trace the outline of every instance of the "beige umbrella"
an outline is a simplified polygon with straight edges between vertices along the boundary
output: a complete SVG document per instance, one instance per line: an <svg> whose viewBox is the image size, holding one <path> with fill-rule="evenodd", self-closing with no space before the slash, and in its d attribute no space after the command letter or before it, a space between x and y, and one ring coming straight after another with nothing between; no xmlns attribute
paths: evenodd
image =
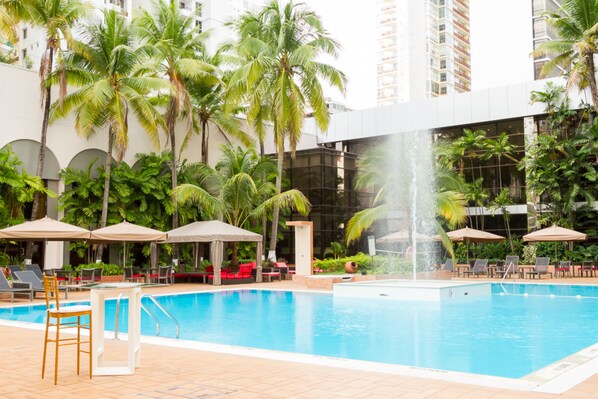
<svg viewBox="0 0 598 399"><path fill-rule="evenodd" d="M409 231L401 230L394 233L389 234L379 238L380 239L375 240L380 243L400 243L409 242L413 239L419 242L427 242L434 241L431 237L425 234L419 233L416 232L412 234L412 237L410 237Z"/></svg>
<svg viewBox="0 0 598 399"><path fill-rule="evenodd" d="M506 240L505 237L479 230L467 227L461 229L452 231L446 233L449 238L452 242L465 242L467 246L467 257L469 261L468 246L469 242L479 243L492 242L501 242ZM435 235L432 239L440 240L440 235Z"/></svg>
<svg viewBox="0 0 598 399"><path fill-rule="evenodd" d="M123 257L123 266L125 265L127 248L126 245L127 242L150 242L163 241L167 239L167 233L157 230L123 221L121 223L94 230L91 233L90 241L101 242L122 242L124 246ZM156 267L158 255L156 246L152 246L152 250L150 260L152 267Z"/></svg>
<svg viewBox="0 0 598 399"><path fill-rule="evenodd" d="M577 241L583 241L587 240L587 235L573 230L564 228L556 225L546 228L527 234L523 236L523 242L542 242Z"/></svg>
<svg viewBox="0 0 598 399"><path fill-rule="evenodd" d="M523 242L555 242L555 261L557 257L557 249L556 242L579 241L583 241L587 240L587 234L582 233L555 225L547 228L541 229L523 236Z"/></svg>
<svg viewBox="0 0 598 399"><path fill-rule="evenodd" d="M8 227L0 230L0 239L5 239L21 241L49 241L85 240L90 238L90 231L86 229L66 223L55 220L46 216L46 217L32 221L27 221L21 224Z"/></svg>

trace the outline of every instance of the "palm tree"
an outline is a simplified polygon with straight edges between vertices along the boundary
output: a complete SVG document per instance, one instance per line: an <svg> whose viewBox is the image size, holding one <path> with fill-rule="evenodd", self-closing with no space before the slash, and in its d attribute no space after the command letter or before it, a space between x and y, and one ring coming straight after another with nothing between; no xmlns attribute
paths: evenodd
<svg viewBox="0 0 598 399"><path fill-rule="evenodd" d="M405 185L401 181L404 177L389 168L388 161L393 151L392 147L384 144L372 148L358 159L357 174L355 184L355 188L359 190L374 190L376 195L372 206L356 213L349 221L347 225L346 237L347 245L356 240L376 222L386 219L391 211L395 211L394 206L404 206L408 201L403 199L406 195ZM462 223L466 217L465 209L466 201L461 193L464 189L462 179L450 169L439 164L436 169L436 191L434 195L434 202L436 206L436 214L452 226ZM451 251L450 241L443 239L443 244ZM441 233L441 227L437 223L436 230Z"/></svg>
<svg viewBox="0 0 598 399"><path fill-rule="evenodd" d="M275 146L278 154L276 189L280 192L282 184L282 171L286 140L293 154L301 135L301 131L308 107L312 109L315 121L319 128L326 131L329 117L322 86L321 79L344 93L346 81L344 74L332 66L318 61L321 55L337 56L340 45L330 37L323 27L320 17L303 4L295 4L292 0L280 5L277 0L271 0L265 7L256 13L245 14L234 25L240 39L236 47L236 54L245 61L233 74L229 87L231 99L245 98L248 105L247 116L249 122L256 127L258 134L264 130L264 120L272 120ZM279 208L275 207L273 211L269 251L269 258L275 258L279 212Z"/></svg>
<svg viewBox="0 0 598 399"><path fill-rule="evenodd" d="M200 165L199 174L201 181L201 185L187 184L182 184L175 189L174 195L179 204L196 203L202 205L201 214L206 219L222 219L234 226L244 228L253 228L261 219L262 215L270 211L275 206L285 209L294 209L304 215L309 214L310 204L306 197L298 190L294 189L279 193L273 184L262 178L276 172L276 166L269 158L259 157L254 149L243 149L229 146L222 146L222 158L214 168L204 164ZM232 263L236 264L237 258L236 243L234 243Z"/></svg>
<svg viewBox="0 0 598 399"><path fill-rule="evenodd" d="M556 68L567 74L567 87L576 86L581 90L589 86L594 107L598 110L598 90L596 82L594 57L597 53L598 27L598 0L565 0L557 12L546 13L548 23L552 25L560 39L546 41L537 47L532 54L537 57L548 53L556 56L545 64L540 72L545 77Z"/></svg>
<svg viewBox="0 0 598 399"><path fill-rule="evenodd" d="M158 0L155 4L155 16L145 10L135 21L136 31L143 44L143 49L157 64L149 64L148 69L154 69L159 76L168 80L171 85L169 95L163 98L167 100L165 116L166 130L172 153L172 161L171 170L173 191L177 184L178 152L175 126L178 119L183 115L187 115L187 138L193 133L192 112L192 103L188 89L185 83L187 79L201 78L215 85L219 80L213 75L214 67L198 59L205 51L203 41L205 35L200 34L199 27L194 26L194 20L192 16L185 17L181 12L178 1L168 0ZM172 228L178 228L178 212L175 205L172 221Z"/></svg>
<svg viewBox="0 0 598 399"><path fill-rule="evenodd" d="M163 125L162 117L149 101L149 94L170 88L168 83L158 78L135 75L140 65L140 51L133 48L134 40L127 19L114 10L104 12L104 21L86 28L87 43L79 42L73 43L73 54L69 55L64 66L49 78L52 83L64 76L70 84L82 88L60 99L53 105L51 122L66 116L73 109L76 114L75 130L82 136L87 138L96 134L99 129L108 127L108 146L104 169L105 176L102 211L100 227L106 227L110 184L110 174L113 149L117 150L117 160L121 160L126 150L128 142L128 116L131 109L154 144L159 146L158 127ZM100 259L102 255L101 248L97 255Z"/></svg>
<svg viewBox="0 0 598 399"><path fill-rule="evenodd" d="M26 12L23 0L0 0L0 36L14 45L18 41L17 26L21 19L22 19L26 16Z"/></svg>
<svg viewBox="0 0 598 399"><path fill-rule="evenodd" d="M511 142L510 144L509 138L506 132L501 132L496 140L490 139L487 140L485 145L486 153L482 157L482 159L489 159L493 157L496 157L498 165L499 188L501 192L503 187L502 181L501 160L503 156L515 163L519 163L515 158L511 156L516 148Z"/></svg>
<svg viewBox="0 0 598 399"><path fill-rule="evenodd" d="M188 90L191 102L194 125L200 130L201 140L201 148L202 162L208 164L209 159L208 154L209 144L210 124L214 125L219 133L222 134L226 141L230 143L230 136L240 140L246 147L252 144L250 137L245 132L241 130L240 121L235 115L238 110L230 108L225 102L225 95L226 85L224 81L219 79L215 80L212 75L208 77L202 76L195 78L185 80L185 85ZM208 58L205 62L210 65L218 66L221 61L219 52L212 57ZM182 143L184 148L186 143Z"/></svg>
<svg viewBox="0 0 598 399"><path fill-rule="evenodd" d="M46 42L46 47L42 57L39 70L41 93L40 99L44 111L41 132L40 145L36 172L36 176L43 176L50 108L51 104L51 87L47 82L47 78L52 72L54 64L55 55L61 51L61 40L65 40L69 45L73 40L71 33L71 28L90 11L90 4L77 0L22 0L19 6L10 10L16 13L17 20L28 23L43 30ZM39 193L34 196L32 208L32 220L37 219L40 200ZM28 244L25 256L26 259L31 259L32 245ZM66 85L62 84L61 92L66 92Z"/></svg>
<svg viewBox="0 0 598 399"><path fill-rule="evenodd" d="M500 193L496 196L489 207L493 217L499 209L503 216L503 220L505 224L505 228L507 232L508 240L512 251L514 251L514 247L509 224L510 214L506 208L513 203L509 195L509 188L504 188L506 189L501 189Z"/></svg>

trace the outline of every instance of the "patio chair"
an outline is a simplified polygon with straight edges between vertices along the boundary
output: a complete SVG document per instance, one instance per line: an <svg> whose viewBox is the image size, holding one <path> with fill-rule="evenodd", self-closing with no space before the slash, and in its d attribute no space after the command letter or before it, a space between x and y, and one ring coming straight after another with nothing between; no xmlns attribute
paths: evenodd
<svg viewBox="0 0 598 399"><path fill-rule="evenodd" d="M567 273L570 277L571 275L570 270L571 262L569 261L561 261L556 264L554 269L555 273L555 277L559 277L559 273L562 274L562 278L563 276L564 278Z"/></svg>
<svg viewBox="0 0 598 399"><path fill-rule="evenodd" d="M511 277L516 274L516 275L520 275L518 264L519 260L519 256L513 255L509 255L511 256L506 256L505 261L505 272L507 275L507 277Z"/></svg>
<svg viewBox="0 0 598 399"><path fill-rule="evenodd" d="M140 274L140 269L135 267L124 267L124 281L138 282L140 279L144 280L145 278L145 274L141 273Z"/></svg>
<svg viewBox="0 0 598 399"><path fill-rule="evenodd" d="M474 264L472 268L472 269L464 271L464 275L470 276L471 275L478 276L478 277L483 274L487 275L488 273L487 274L488 259L477 259Z"/></svg>
<svg viewBox="0 0 598 399"><path fill-rule="evenodd" d="M593 277L596 275L595 274L592 261L582 261L582 263L579 270L580 277L585 277L583 276L589 277Z"/></svg>
<svg viewBox="0 0 598 399"><path fill-rule="evenodd" d="M57 385L59 353L59 346L76 345L77 351L77 375L80 375L80 352L89 353L89 377L92 378L92 311L90 305L77 305L62 307L60 305L58 294L60 288L57 281L56 276L43 276L43 283L47 310L42 369L42 380L45 375L47 348L48 343L53 343L57 346L55 348L54 371L54 384ZM67 328L76 328L77 332L76 336L59 334L62 330ZM80 335L82 328L90 330L88 337ZM51 328L55 329L55 338L53 339L48 336ZM88 344L88 350L82 350L82 344ZM54 296L54 301L49 298ZM55 303L51 307L51 302ZM82 320L82 316L87 318Z"/></svg>
<svg viewBox="0 0 598 399"><path fill-rule="evenodd" d="M157 274L151 274L150 276L150 280L156 283L172 284L173 275L171 272L172 266L168 265L169 266L159 266Z"/></svg>
<svg viewBox="0 0 598 399"><path fill-rule="evenodd" d="M286 264L287 263L283 261L281 262L275 262L274 264L277 269L279 269L280 273L281 273L282 279L287 279L287 276L291 276L295 274L296 273L295 268L296 267L290 267Z"/></svg>
<svg viewBox="0 0 598 399"><path fill-rule="evenodd" d="M277 279L281 282L281 273L279 269L271 267L266 267L262 268L262 277L265 282L265 278L267 277L269 282L272 282L273 279Z"/></svg>
<svg viewBox="0 0 598 399"><path fill-rule="evenodd" d="M548 269L550 266L550 257L537 257L535 265L533 270L527 272L527 275L533 277L534 279L537 275L539 279L543 275L550 275L550 279L554 275Z"/></svg>
<svg viewBox="0 0 598 399"><path fill-rule="evenodd" d="M492 274L492 277L498 278L502 278L506 270L505 261L503 260L497 260L496 263L491 270Z"/></svg>
<svg viewBox="0 0 598 399"><path fill-rule="evenodd" d="M39 281L43 280L43 273L39 265L37 264L29 264L25 265L25 270L31 271L41 280Z"/></svg>
<svg viewBox="0 0 598 399"><path fill-rule="evenodd" d="M44 292L45 294L45 289L43 284L43 280L38 279L36 275L31 271L20 271L15 273L20 282L26 283L30 284L34 297L37 292ZM60 286L59 290L65 292L65 299L68 299L68 294L69 286Z"/></svg>
<svg viewBox="0 0 598 399"><path fill-rule="evenodd" d="M96 269L94 268L81 268L79 276L73 278L73 281L77 284L87 284L95 282L95 273Z"/></svg>
<svg viewBox="0 0 598 399"><path fill-rule="evenodd" d="M0 273L0 293L10 293L11 297L11 302L14 302L15 295L27 295L30 301L34 300L33 299L33 292L30 284L25 283L21 282L13 281L12 288L4 275L4 273Z"/></svg>

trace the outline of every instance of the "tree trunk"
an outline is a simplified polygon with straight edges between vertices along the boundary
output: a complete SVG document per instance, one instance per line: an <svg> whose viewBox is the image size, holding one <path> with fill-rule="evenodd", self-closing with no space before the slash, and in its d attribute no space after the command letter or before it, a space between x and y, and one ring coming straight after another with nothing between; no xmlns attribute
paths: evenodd
<svg viewBox="0 0 598 399"><path fill-rule="evenodd" d="M47 133L51 100L51 87L49 87L44 90L46 90L44 106L44 110L41 133L40 144L37 166L36 175L43 179L47 137ZM36 220L39 209L39 205L41 200L40 196L45 194L38 192L36 192L33 199L31 221ZM51 73L53 66L53 48L49 41L47 45L47 50L49 53L49 69L45 75L40 77L41 81L40 84L43 85L47 76ZM33 251L33 241L28 241L26 246L25 257L26 264L31 262ZM41 64L40 71L45 67Z"/></svg>
<svg viewBox="0 0 598 399"><path fill-rule="evenodd" d="M167 116L167 127L170 140L172 156L171 178L172 182L171 188L173 192L177 185L177 159L176 144L175 125L177 113L176 110L176 101L172 96L175 93L171 93L171 97ZM176 229L178 226L178 206L177 201L173 201L172 229ZM173 243L173 255L174 259L178 259L178 246Z"/></svg>
<svg viewBox="0 0 598 399"><path fill-rule="evenodd" d="M106 227L107 223L107 217L109 204L110 184L111 165L112 161L113 144L114 134L111 126L109 129L108 149L105 162L105 174L104 187L101 218L100 223L100 228ZM99 244L97 248L96 257L96 262L101 262L103 254L103 245Z"/></svg>
<svg viewBox="0 0 598 399"><path fill-rule="evenodd" d="M201 144L202 158L202 162L206 164L207 166L208 162L208 135L209 133L207 128L207 124L206 120L201 122L202 136Z"/></svg>
<svg viewBox="0 0 598 399"><path fill-rule="evenodd" d="M267 242L267 221L268 223L267 215L262 216L262 237L264 245L262 247L262 254L256 254L256 257L265 255L265 251L266 247L265 243ZM262 139L260 137L259 142L260 156L262 159L265 155L264 143ZM265 175L262 179L263 182L267 181Z"/></svg>
<svg viewBox="0 0 598 399"><path fill-rule="evenodd" d="M272 220L272 224L268 257L276 259L276 250L277 234L280 210L279 206L275 206L273 210ZM278 153L277 166L277 174L275 183L276 187L277 193L281 193L282 176L284 153L284 149L279 149Z"/></svg>
<svg viewBox="0 0 598 399"><path fill-rule="evenodd" d="M586 54L585 56L587 60L589 69L588 82L594 107L598 112L598 89L596 80L594 60L594 54L592 53L590 54Z"/></svg>

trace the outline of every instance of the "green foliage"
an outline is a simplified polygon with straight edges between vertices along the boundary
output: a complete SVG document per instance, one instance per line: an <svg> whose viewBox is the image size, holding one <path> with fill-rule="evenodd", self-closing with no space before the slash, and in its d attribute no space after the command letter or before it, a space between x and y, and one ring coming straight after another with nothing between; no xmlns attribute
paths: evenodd
<svg viewBox="0 0 598 399"><path fill-rule="evenodd" d="M313 267L321 269L323 273L329 273L334 274L345 273L345 264L350 261L356 262L359 268L358 271L366 270L370 270L372 267L372 257L361 252L353 256L334 259L314 260Z"/></svg>
<svg viewBox="0 0 598 399"><path fill-rule="evenodd" d="M323 255L326 257L328 255L332 255L333 258L337 259L345 256L347 252L347 248L340 243L338 242L331 242L329 247L325 248Z"/></svg>
<svg viewBox="0 0 598 399"><path fill-rule="evenodd" d="M84 268L94 268L98 269L99 268L103 269L102 274L104 276L116 276L124 274L124 270L121 266L114 264L105 263L101 262L97 263L93 262L95 263L82 264L73 269L78 271Z"/></svg>
<svg viewBox="0 0 598 399"><path fill-rule="evenodd" d="M536 256L536 246L532 245L528 245L523 248L523 249L521 258L519 263L522 264L532 265L535 264Z"/></svg>

